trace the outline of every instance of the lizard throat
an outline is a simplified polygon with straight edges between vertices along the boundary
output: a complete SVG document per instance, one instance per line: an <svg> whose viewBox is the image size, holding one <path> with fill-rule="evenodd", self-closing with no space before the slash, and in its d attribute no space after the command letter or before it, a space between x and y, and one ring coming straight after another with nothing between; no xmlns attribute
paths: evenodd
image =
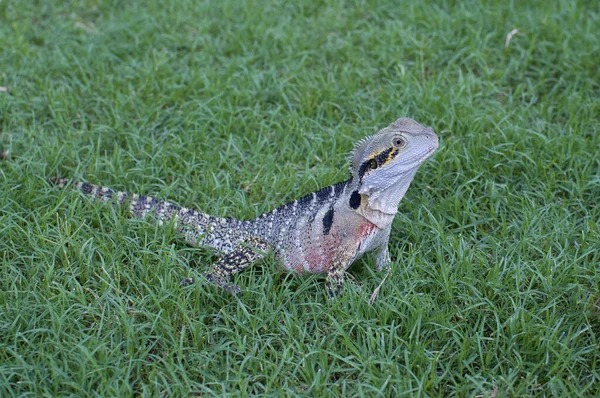
<svg viewBox="0 0 600 398"><path fill-rule="evenodd" d="M392 222L397 212L397 208L392 212L390 213L375 209L369 206L369 199L368 195L362 194L360 196L360 206L354 210L357 213L363 217L368 221L373 224L380 229L384 229L388 227Z"/></svg>
<svg viewBox="0 0 600 398"><path fill-rule="evenodd" d="M378 228L383 230L391 225L395 216L395 213L391 214L372 209L366 206L357 210L358 213Z"/></svg>
<svg viewBox="0 0 600 398"><path fill-rule="evenodd" d="M379 185L379 189L372 187L368 188L364 186L360 187L357 192L361 196L360 205L355 211L380 228L386 228L391 224L398 210L398 206L409 187L416 170L416 167L395 181L383 181L375 186Z"/></svg>

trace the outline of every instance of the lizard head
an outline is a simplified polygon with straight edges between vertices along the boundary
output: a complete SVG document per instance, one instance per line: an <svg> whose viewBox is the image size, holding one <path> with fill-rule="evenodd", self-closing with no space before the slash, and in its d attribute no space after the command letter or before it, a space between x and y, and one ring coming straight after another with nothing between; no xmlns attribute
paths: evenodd
<svg viewBox="0 0 600 398"><path fill-rule="evenodd" d="M372 136L365 138L358 143L352 155L351 162L351 170L353 181L358 184L356 189L362 198L368 199L364 205L369 212L378 212L393 216L397 211L398 204L406 192L419 166L437 150L439 144L438 137L431 128L425 127L410 118L401 118Z"/></svg>

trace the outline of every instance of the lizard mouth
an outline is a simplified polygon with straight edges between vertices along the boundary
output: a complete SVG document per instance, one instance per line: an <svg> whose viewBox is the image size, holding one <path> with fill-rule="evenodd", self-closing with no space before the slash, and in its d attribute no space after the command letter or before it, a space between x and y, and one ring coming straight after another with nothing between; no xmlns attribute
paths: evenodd
<svg viewBox="0 0 600 398"><path fill-rule="evenodd" d="M437 150L439 146L439 145L438 141L427 150L426 154L427 158L429 156Z"/></svg>

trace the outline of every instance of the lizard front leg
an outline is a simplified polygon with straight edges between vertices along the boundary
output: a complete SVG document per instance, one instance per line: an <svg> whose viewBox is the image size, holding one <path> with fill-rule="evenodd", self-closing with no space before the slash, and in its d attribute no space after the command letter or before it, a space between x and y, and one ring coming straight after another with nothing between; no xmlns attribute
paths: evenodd
<svg viewBox="0 0 600 398"><path fill-rule="evenodd" d="M385 270L386 274L381 282L377 288L373 292L369 300L369 304L373 304L380 290L390 273L391 267L391 262L389 252L387 238L385 244L379 247L376 252L377 255L376 260L376 270L379 271Z"/></svg>
<svg viewBox="0 0 600 398"><path fill-rule="evenodd" d="M327 273L326 284L326 291L329 298L333 299L341 295L343 291L344 277L344 273L351 264L358 250L358 244L354 242L345 242L338 250L334 258L333 264Z"/></svg>
<svg viewBox="0 0 600 398"><path fill-rule="evenodd" d="M233 275L241 271L267 255L271 247L267 241L257 237L251 237L246 239L233 250L220 257L210 268L205 274L208 281L216 285L233 294L237 294L240 290L240 286L228 284L228 279ZM186 278L181 283L182 286L195 282L193 278Z"/></svg>
<svg viewBox="0 0 600 398"><path fill-rule="evenodd" d="M391 267L391 263L388 246L391 229L391 225L381 232L381 239L379 245L374 249L374 253L376 257L376 264L375 269L379 272L383 270L389 271Z"/></svg>
<svg viewBox="0 0 600 398"><path fill-rule="evenodd" d="M391 261L389 253L387 241L386 240L385 244L376 249L376 271L384 271L382 270L388 271L391 267Z"/></svg>

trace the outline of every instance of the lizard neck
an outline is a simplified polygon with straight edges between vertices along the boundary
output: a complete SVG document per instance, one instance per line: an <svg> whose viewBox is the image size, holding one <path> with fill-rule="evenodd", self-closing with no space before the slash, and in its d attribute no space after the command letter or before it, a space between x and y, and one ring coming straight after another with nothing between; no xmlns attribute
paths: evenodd
<svg viewBox="0 0 600 398"><path fill-rule="evenodd" d="M395 216L395 212L394 214L385 213L378 210L374 210L367 206L362 206L358 209L356 209L356 212L370 222L376 226L380 229L385 229L391 225ZM367 202L367 200L364 201Z"/></svg>
<svg viewBox="0 0 600 398"><path fill-rule="evenodd" d="M394 183L389 185L384 185L379 189L374 189L371 187L360 187L359 193L364 194L368 197L367 205L371 210L389 214L396 214L400 202L403 198L409 187L417 170L413 169L401 174L403 175Z"/></svg>
<svg viewBox="0 0 600 398"><path fill-rule="evenodd" d="M356 212L375 225L379 228L384 229L390 226L398 210L398 206L409 187L416 170L410 171L394 184L379 190L366 189L358 182L351 193L355 196L355 206L357 197L356 195L360 195L360 202L359 206L355 208Z"/></svg>

